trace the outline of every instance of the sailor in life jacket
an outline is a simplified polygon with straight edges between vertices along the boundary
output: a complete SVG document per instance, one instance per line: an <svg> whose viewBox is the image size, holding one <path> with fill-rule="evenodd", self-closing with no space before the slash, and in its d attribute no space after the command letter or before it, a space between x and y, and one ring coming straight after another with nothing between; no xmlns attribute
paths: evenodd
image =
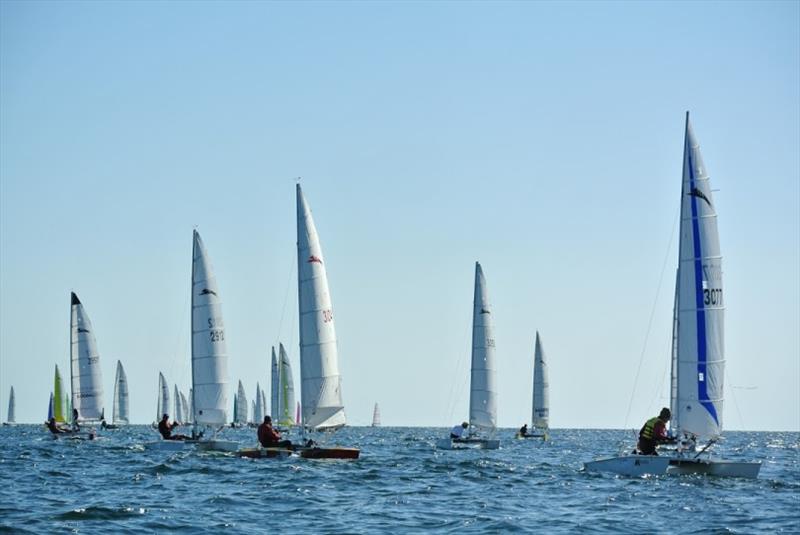
<svg viewBox="0 0 800 535"><path fill-rule="evenodd" d="M647 455L657 455L656 450L657 444L667 440L666 424L671 419L671 411L667 408L662 408L658 416L648 420L640 430L638 443L637 447L640 454Z"/></svg>

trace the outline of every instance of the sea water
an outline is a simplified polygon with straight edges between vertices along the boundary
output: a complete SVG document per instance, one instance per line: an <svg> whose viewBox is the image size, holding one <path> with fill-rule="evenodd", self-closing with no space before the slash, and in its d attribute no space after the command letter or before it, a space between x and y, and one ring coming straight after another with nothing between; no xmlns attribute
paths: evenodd
<svg viewBox="0 0 800 535"><path fill-rule="evenodd" d="M97 441L53 439L43 426L23 425L0 428L0 532L27 533L81 532L98 533L138 533L177 530L189 533L246 533L250 532L317 533L495 533L518 532L545 533L753 533L800 532L800 433L728 432L719 450L726 458L764 462L758 480L698 476L624 477L582 471L583 461L616 454L621 446L633 446L632 431L553 429L547 442L538 439L514 440L514 430L499 430L500 450L435 450L435 440L448 432L446 428L347 427L333 434L315 435L317 441L361 448L361 458L355 461L309 460L296 457L252 460L219 453L150 451L141 445L158 437L148 425L101 431ZM225 429L221 436L240 441L243 447L255 446L255 429Z"/></svg>

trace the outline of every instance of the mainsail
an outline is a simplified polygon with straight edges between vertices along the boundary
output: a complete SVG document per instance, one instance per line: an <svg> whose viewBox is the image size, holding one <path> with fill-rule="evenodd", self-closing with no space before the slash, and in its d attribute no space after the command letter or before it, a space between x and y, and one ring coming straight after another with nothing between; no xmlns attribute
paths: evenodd
<svg viewBox="0 0 800 535"><path fill-rule="evenodd" d="M174 419L176 422L183 423L185 422L184 418L184 414L183 407L181 403L181 399L180 392L177 386L178 385L174 385L174 394L173 398L174 402Z"/></svg>
<svg viewBox="0 0 800 535"><path fill-rule="evenodd" d="M537 330L535 339L534 360L533 389L532 404L532 423L533 427L543 429L549 428L549 391L548 374L546 358L540 339L539 333Z"/></svg>
<svg viewBox="0 0 800 535"><path fill-rule="evenodd" d="M234 421L241 424L247 423L248 404L245 390L241 381L241 379L238 383L237 397L236 398L237 402L236 405L237 409L234 416Z"/></svg>
<svg viewBox="0 0 800 535"><path fill-rule="evenodd" d="M228 359L220 299L215 277L205 247L196 229L193 233L192 293L192 315L191 319L192 341L192 370L193 400L196 424L223 425L227 422L228 401L227 396L227 377Z"/></svg>
<svg viewBox="0 0 800 535"><path fill-rule="evenodd" d="M375 403L374 408L372 422L372 427L376 427L381 425L380 412L379 408L378 403Z"/></svg>
<svg viewBox="0 0 800 535"><path fill-rule="evenodd" d="M279 345L279 363L278 367L279 375L279 400L278 404L279 410L277 414L279 424L283 426L290 426L295 424L293 411L295 404L295 398L292 374L292 370L289 358L281 342Z"/></svg>
<svg viewBox="0 0 800 535"><path fill-rule="evenodd" d="M102 418L104 409L103 404L103 395L102 378L99 355L92 325L81 302L73 291L71 295L71 370L72 404L73 409L77 409L79 420L98 420Z"/></svg>
<svg viewBox="0 0 800 535"><path fill-rule="evenodd" d="M161 421L163 414L168 414L170 409L170 396L168 384L162 372L159 372L159 393L158 400L157 417L156 421Z"/></svg>
<svg viewBox="0 0 800 535"><path fill-rule="evenodd" d="M263 394L260 388L260 384L257 382L256 392L255 396L256 396L255 404L253 412L254 416L254 423L259 424L259 425L263 422L264 416Z"/></svg>
<svg viewBox="0 0 800 535"><path fill-rule="evenodd" d="M280 413L280 395L279 397L280 384L279 365L274 346L271 349L271 364L270 387L270 394L271 392L270 401L271 401L269 409L273 418L277 420Z"/></svg>
<svg viewBox="0 0 800 535"><path fill-rule="evenodd" d="M492 326L490 308L484 275L480 264L476 261L475 272L471 370L470 395L470 411L469 422L472 426L492 430L496 429L497 417L497 399L495 356L495 343Z"/></svg>
<svg viewBox="0 0 800 535"><path fill-rule="evenodd" d="M186 424L193 423L193 418L192 420L191 414L189 410L189 403L183 391L179 392L181 402L182 414L183 418L182 422Z"/></svg>
<svg viewBox="0 0 800 535"><path fill-rule="evenodd" d="M121 361L117 361L114 392L112 422L117 425L129 423L129 396L127 378L123 367Z"/></svg>
<svg viewBox="0 0 800 535"><path fill-rule="evenodd" d="M53 416L57 422L62 423L66 421L67 415L65 408L65 394L62 377L57 364L55 366L54 382L53 399L52 403L53 411Z"/></svg>
<svg viewBox="0 0 800 535"><path fill-rule="evenodd" d="M687 433L710 439L720 435L722 427L724 359L724 309L721 258L716 214L708 175L687 113L686 122L683 170L678 277L676 343L677 389L672 425L681 433Z"/></svg>
<svg viewBox="0 0 800 535"><path fill-rule="evenodd" d="M315 429L336 428L345 425L346 421L341 393L341 380L338 367L338 357L334 321L324 259L310 209L298 184L296 190L297 216L298 287L302 412L303 424L306 428Z"/></svg>
<svg viewBox="0 0 800 535"><path fill-rule="evenodd" d="M7 418L7 423L16 423L15 416L15 395L13 386L11 386L10 391L8 407Z"/></svg>

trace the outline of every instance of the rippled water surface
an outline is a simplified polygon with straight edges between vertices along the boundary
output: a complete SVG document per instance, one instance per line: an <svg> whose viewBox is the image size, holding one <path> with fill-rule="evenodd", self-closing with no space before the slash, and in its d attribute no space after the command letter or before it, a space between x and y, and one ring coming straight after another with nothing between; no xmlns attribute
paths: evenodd
<svg viewBox="0 0 800 535"><path fill-rule="evenodd" d="M758 480L685 476L627 478L581 472L583 461L614 454L630 431L553 430L550 441L513 440L513 430L500 431L500 450L437 451L433 443L446 430L426 428L346 428L327 438L327 443L361 447L361 458L356 461L307 460L298 458L249 460L227 455L191 451L169 452L144 450L141 445L156 436L149 427L137 426L106 432L96 441L53 440L41 425L0 428L0 532L159 532L177 528L187 532L234 533L276 531L290 533L456 532L461 533L504 532L748 533L752 532L800 532L800 433L728 433L718 452L729 458L764 461ZM224 430L223 436L254 446L255 429Z"/></svg>

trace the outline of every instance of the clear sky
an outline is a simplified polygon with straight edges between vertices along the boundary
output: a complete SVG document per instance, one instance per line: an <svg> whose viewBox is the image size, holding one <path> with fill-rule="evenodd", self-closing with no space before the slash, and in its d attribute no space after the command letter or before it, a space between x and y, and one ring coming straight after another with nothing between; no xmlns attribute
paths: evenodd
<svg viewBox="0 0 800 535"><path fill-rule="evenodd" d="M448 426L467 417L474 261L481 261L494 310L501 426L518 426L530 419L533 342L539 329L549 362L553 427L637 427L668 401L670 335L685 113L688 109L716 192L726 297L726 429L800 430L800 2L558 2L0 2L0 415L4 421L9 386L16 387L18 421L43 422L56 362L66 372L69 360L69 291L78 293L94 326L102 362L108 415L117 358L127 369L134 422L154 420L158 372L189 391L189 307L192 230L196 225L210 253L223 303L232 383L243 378L249 396L268 382L269 347L281 339L298 368L294 182L299 175L321 237L336 317L345 407L351 424L369 424L374 402L380 403L384 425Z"/></svg>

